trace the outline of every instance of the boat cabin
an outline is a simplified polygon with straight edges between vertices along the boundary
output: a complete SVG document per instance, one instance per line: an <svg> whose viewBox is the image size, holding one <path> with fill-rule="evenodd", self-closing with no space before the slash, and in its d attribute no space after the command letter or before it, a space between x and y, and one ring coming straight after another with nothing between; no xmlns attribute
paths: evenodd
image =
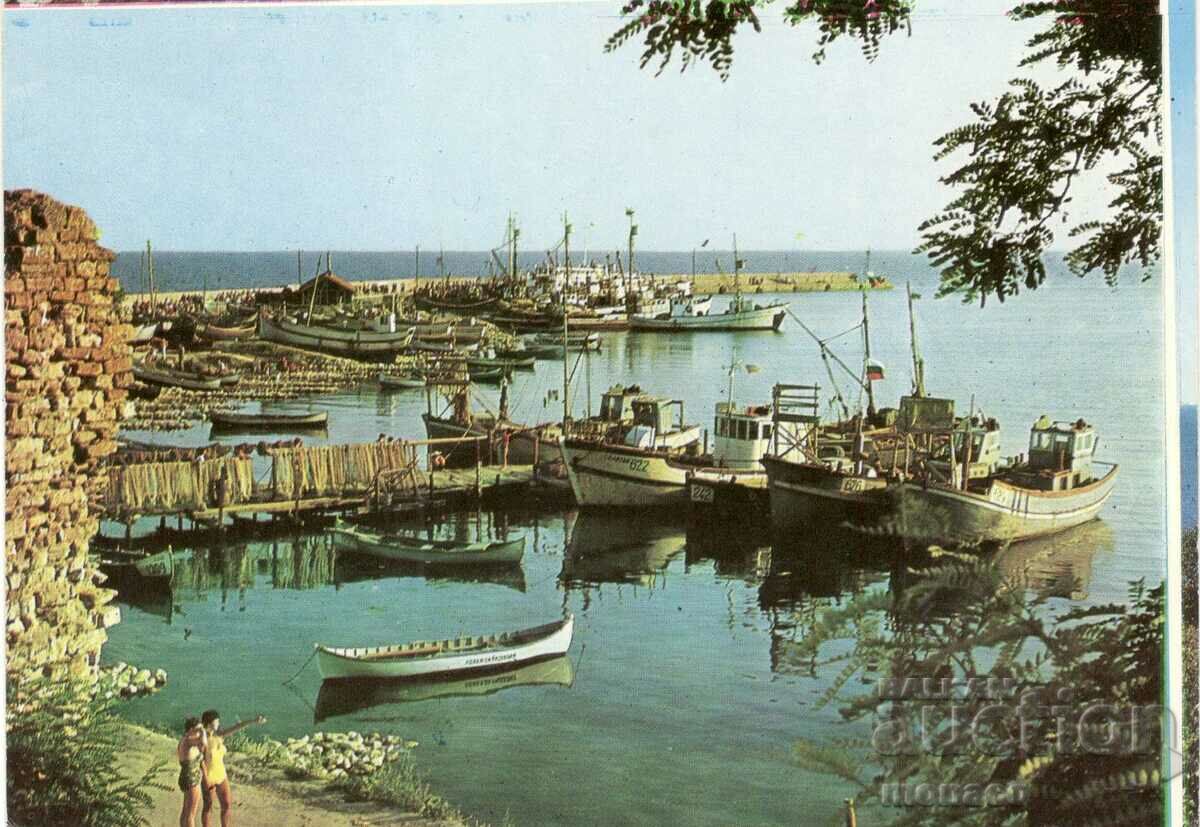
<svg viewBox="0 0 1200 827"><path fill-rule="evenodd" d="M682 297L671 302L670 317L675 318L708 316L711 309L712 296L698 298Z"/></svg>
<svg viewBox="0 0 1200 827"><path fill-rule="evenodd" d="M1081 419L1073 423L1050 420L1043 416L1031 427L1028 461L1022 470L1027 471L1025 483L1042 490L1055 491L1069 490L1094 480L1093 459L1097 443L1097 436L1093 427Z"/></svg>
<svg viewBox="0 0 1200 827"><path fill-rule="evenodd" d="M774 425L771 406L739 406L725 402L718 402L715 407L713 432L714 438L712 456L718 467L750 471L762 471L761 458L771 452Z"/></svg>
<svg viewBox="0 0 1200 827"><path fill-rule="evenodd" d="M686 426L683 420L683 401L643 395L630 400L633 416L633 425L625 435L624 444L628 446L649 449L679 450L698 441L700 434L699 425Z"/></svg>
<svg viewBox="0 0 1200 827"><path fill-rule="evenodd" d="M615 384L602 394L599 418L603 423L627 423L633 420L633 412L632 401L643 394L640 387L636 385L626 386Z"/></svg>
<svg viewBox="0 0 1200 827"><path fill-rule="evenodd" d="M967 481L986 479L996 474L1002 465L1000 428L994 419L981 422L974 420L967 424L956 427L950 434L950 439L942 443L935 449L930 461L931 468L935 469L955 487L962 487L965 468Z"/></svg>

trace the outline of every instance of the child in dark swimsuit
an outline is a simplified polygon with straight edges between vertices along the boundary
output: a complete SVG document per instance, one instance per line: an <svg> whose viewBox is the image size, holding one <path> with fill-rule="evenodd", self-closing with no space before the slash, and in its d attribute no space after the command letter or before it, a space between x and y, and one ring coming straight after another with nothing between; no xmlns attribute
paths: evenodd
<svg viewBox="0 0 1200 827"><path fill-rule="evenodd" d="M201 783L203 770L202 765L204 753L207 746L207 735L199 720L194 717L190 717L185 721L184 734L177 747L177 756L180 766L178 785L183 795L183 803L180 816L180 827L192 827L201 802Z"/></svg>

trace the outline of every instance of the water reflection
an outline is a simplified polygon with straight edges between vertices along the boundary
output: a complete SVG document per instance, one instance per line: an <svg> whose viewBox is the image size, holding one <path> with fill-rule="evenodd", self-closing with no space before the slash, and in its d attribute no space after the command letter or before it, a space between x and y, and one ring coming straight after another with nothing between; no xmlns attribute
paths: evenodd
<svg viewBox="0 0 1200 827"><path fill-rule="evenodd" d="M567 538L560 580L568 589L604 583L632 583L649 588L659 585L670 561L684 550L686 543L686 529L682 520L674 521L658 515L651 519L628 514L587 511L568 513L565 518Z"/></svg>
<svg viewBox="0 0 1200 827"><path fill-rule="evenodd" d="M520 686L551 685L570 687L574 679L574 670L570 658L565 655L515 667L466 676L414 679L324 681L319 690L314 710L314 722L319 723L326 720L372 709L370 718L360 716L360 720L381 721L402 717L402 710L386 711L383 707L454 697L483 696Z"/></svg>
<svg viewBox="0 0 1200 827"><path fill-rule="evenodd" d="M1013 544L995 553L995 562L1006 575L1027 588L1052 596L1075 600L1086 600L1089 596L1094 558L1101 552L1107 554L1113 552L1114 542L1112 527L1102 521L1096 520L1060 534Z"/></svg>

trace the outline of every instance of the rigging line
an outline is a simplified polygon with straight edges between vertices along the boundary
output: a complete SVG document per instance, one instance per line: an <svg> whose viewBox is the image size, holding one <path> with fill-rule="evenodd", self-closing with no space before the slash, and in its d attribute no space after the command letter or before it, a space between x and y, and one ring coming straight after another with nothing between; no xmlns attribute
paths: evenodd
<svg viewBox="0 0 1200 827"><path fill-rule="evenodd" d="M789 308L785 311L798 323L805 332L817 342L822 349L823 354L827 353L857 383L861 389L866 388L862 381L856 373L846 366L844 362L832 351L827 348L819 337Z"/></svg>
<svg viewBox="0 0 1200 827"><path fill-rule="evenodd" d="M854 332L862 328L862 324L861 322L844 331L833 336L828 337L820 341L821 345L835 340L850 333Z"/></svg>

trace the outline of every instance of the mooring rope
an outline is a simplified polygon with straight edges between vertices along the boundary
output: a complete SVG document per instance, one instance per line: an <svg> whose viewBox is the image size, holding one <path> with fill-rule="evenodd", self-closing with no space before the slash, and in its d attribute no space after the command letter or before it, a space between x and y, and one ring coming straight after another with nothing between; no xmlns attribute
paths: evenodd
<svg viewBox="0 0 1200 827"><path fill-rule="evenodd" d="M317 648L314 646L313 652L296 673L291 677L285 681L284 681L282 685L289 685L301 674L308 665L316 656L318 652Z"/></svg>

